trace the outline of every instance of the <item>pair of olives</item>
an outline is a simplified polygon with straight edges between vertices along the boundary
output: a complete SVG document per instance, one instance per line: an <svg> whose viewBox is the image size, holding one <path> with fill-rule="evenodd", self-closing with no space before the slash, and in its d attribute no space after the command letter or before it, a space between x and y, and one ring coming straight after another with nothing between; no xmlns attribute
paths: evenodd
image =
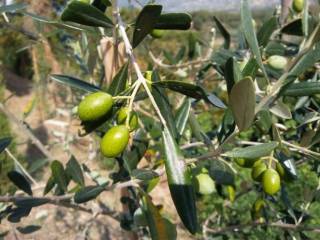
<svg viewBox="0 0 320 240"><path fill-rule="evenodd" d="M283 168L280 163L276 163L276 170L272 169L273 168L268 168L264 161L260 159L244 159L240 158L235 160L236 162L239 166L247 168L251 168L251 175L253 180L259 182L261 182L264 192L270 195L274 195L275 194L279 191L281 187L280 180L280 176L283 177L285 176L285 172Z"/></svg>
<svg viewBox="0 0 320 240"><path fill-rule="evenodd" d="M118 125L111 128L106 132L102 139L100 143L100 148L103 155L110 158L119 156L125 149L129 141L130 131L136 130L138 126L138 117L136 113L132 111L130 114L129 127L126 126L126 120L129 113L129 109L125 107L119 110L117 117L117 123ZM86 122L93 122L98 121L103 118L112 111L113 102L113 98L110 94L103 92L98 92L87 95L81 102L78 107L78 115L81 121Z"/></svg>

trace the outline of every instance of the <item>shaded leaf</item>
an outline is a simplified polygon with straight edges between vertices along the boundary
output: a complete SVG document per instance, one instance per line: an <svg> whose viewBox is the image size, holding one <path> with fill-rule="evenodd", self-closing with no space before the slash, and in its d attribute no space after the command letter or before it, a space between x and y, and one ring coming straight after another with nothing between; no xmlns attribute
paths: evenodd
<svg viewBox="0 0 320 240"><path fill-rule="evenodd" d="M166 14L161 14L156 23L154 28L156 29L160 29L169 30L169 29L176 30L186 30L190 28L192 19L190 14L185 13L164 13Z"/></svg>
<svg viewBox="0 0 320 240"><path fill-rule="evenodd" d="M82 170L80 165L77 160L76 160L74 156L71 156L70 160L67 162L66 167L66 172L71 179L75 182L81 185L82 186L84 186L84 178Z"/></svg>
<svg viewBox="0 0 320 240"><path fill-rule="evenodd" d="M229 97L230 107L232 111L235 121L240 131L246 130L252 125L255 115L255 106L256 102L255 95L255 89L254 84L251 78L245 78L234 85L232 89Z"/></svg>
<svg viewBox="0 0 320 240"><path fill-rule="evenodd" d="M50 178L48 180L44 189L44 191L43 195L45 195L51 191L55 185L56 183L53 177L51 175Z"/></svg>
<svg viewBox="0 0 320 240"><path fill-rule="evenodd" d="M64 21L68 21L73 22L84 25L98 27L112 28L113 27L113 23L112 22L105 14L95 7L87 3L85 3L81 1L74 0L70 2L64 10L61 16L61 20Z"/></svg>
<svg viewBox="0 0 320 240"><path fill-rule="evenodd" d="M77 192L76 193L74 197L74 201L77 203L83 203L91 200L94 199L104 191L104 186L102 185L98 186L87 186L81 189Z"/></svg>
<svg viewBox="0 0 320 240"><path fill-rule="evenodd" d="M299 18L288 23L282 27L281 32L282 33L289 35L300 36L304 36L302 20L303 19Z"/></svg>
<svg viewBox="0 0 320 240"><path fill-rule="evenodd" d="M213 94L207 94L203 88L199 86L184 82L180 81L167 80L165 81L153 82L154 87L155 86L159 86L161 87L170 89L170 90L178 92L192 98L200 100L201 99L205 100L206 102L210 103L215 106L221 108L226 108L226 107L222 101Z"/></svg>
<svg viewBox="0 0 320 240"><path fill-rule="evenodd" d="M194 234L197 229L197 214L195 202L195 195L192 183L190 170L185 163L180 149L172 136L167 128L164 128L162 133L163 143L166 158L165 159L165 165L168 181L171 196L176 208L179 215L186 228L188 229L190 233Z"/></svg>
<svg viewBox="0 0 320 240"><path fill-rule="evenodd" d="M20 222L21 218L28 216L30 213L32 208L19 207L14 209L13 209L12 213L9 215L7 219L9 222L16 223Z"/></svg>
<svg viewBox="0 0 320 240"><path fill-rule="evenodd" d="M50 202L50 200L45 198L39 198L35 197L33 198L19 198L19 199L14 201L15 205L17 205L19 207L25 207L30 208L40 206L46 204Z"/></svg>
<svg viewBox="0 0 320 240"><path fill-rule="evenodd" d="M220 161L214 160L213 159L210 163L209 174L215 181L217 184L228 185L234 185L234 175L232 171L229 166Z"/></svg>
<svg viewBox="0 0 320 240"><path fill-rule="evenodd" d="M31 196L32 196L32 191L31 186L27 179L26 180L25 176L20 173L16 171L9 171L7 175L11 182L13 182L15 186L19 187L18 188Z"/></svg>
<svg viewBox="0 0 320 240"><path fill-rule="evenodd" d="M65 192L67 191L68 181L68 179L65 171L63 165L58 161L56 160L52 162L51 165L52 177L53 175L54 180L59 187L59 188Z"/></svg>
<svg viewBox="0 0 320 240"><path fill-rule="evenodd" d="M133 171L132 169L131 176L133 177L140 180L144 181L148 181L157 177L159 177L159 175L155 172L151 170L143 169L134 169Z"/></svg>
<svg viewBox="0 0 320 240"><path fill-rule="evenodd" d="M28 234L33 233L41 229L41 226L39 225L27 225L29 226L21 227L17 227L17 229L20 233L24 234Z"/></svg>
<svg viewBox="0 0 320 240"><path fill-rule="evenodd" d="M218 18L214 16L213 18L219 31L222 35L224 39L224 47L225 49L229 49L230 47L231 38L230 34L222 23Z"/></svg>
<svg viewBox="0 0 320 240"><path fill-rule="evenodd" d="M89 92L95 92L100 91L102 90L98 87L88 83L84 81L71 76L65 75L60 75L54 74L50 76L52 80L59 82L75 88Z"/></svg>
<svg viewBox="0 0 320 240"><path fill-rule="evenodd" d="M105 12L108 6L111 6L111 2L108 0L95 0L90 4L100 10L101 12Z"/></svg>
<svg viewBox="0 0 320 240"><path fill-rule="evenodd" d="M263 24L257 35L257 39L258 39L259 46L266 47L269 41L271 36L276 29L277 29L278 25L278 19L275 17L273 17L271 18Z"/></svg>
<svg viewBox="0 0 320 240"><path fill-rule="evenodd" d="M133 35L132 46L133 48L137 47L144 38L154 29L159 18L162 10L162 6L160 5L146 5L140 12L135 24L135 27Z"/></svg>
<svg viewBox="0 0 320 240"><path fill-rule="evenodd" d="M229 58L225 65L225 79L227 83L227 88L229 94L234 84L242 79L242 74L239 66L235 58L234 57L230 57L232 58Z"/></svg>
<svg viewBox="0 0 320 240"><path fill-rule="evenodd" d="M108 91L111 95L116 96L118 95L125 90L128 77L128 63L127 63L122 66L122 67L112 80L111 84L108 90Z"/></svg>
<svg viewBox="0 0 320 240"><path fill-rule="evenodd" d="M262 157L267 156L278 146L278 142L268 142L270 143L265 143L253 146L251 146L243 148L236 148L231 151L226 152L225 154L227 157L236 158L255 159Z"/></svg>
<svg viewBox="0 0 320 240"><path fill-rule="evenodd" d="M0 140L0 153L2 153L10 144L12 140L12 138L3 138L1 139Z"/></svg>

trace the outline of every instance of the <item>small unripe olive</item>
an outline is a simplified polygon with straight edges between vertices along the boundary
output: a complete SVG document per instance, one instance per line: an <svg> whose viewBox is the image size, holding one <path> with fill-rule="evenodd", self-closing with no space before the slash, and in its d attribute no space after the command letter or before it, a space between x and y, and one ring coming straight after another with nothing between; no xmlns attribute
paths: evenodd
<svg viewBox="0 0 320 240"><path fill-rule="evenodd" d="M113 100L111 95L107 93L103 92L98 92L87 95L82 101L81 101L78 107L78 115L81 121L94 121L98 120L107 114L111 109L113 104Z"/></svg>
<svg viewBox="0 0 320 240"><path fill-rule="evenodd" d="M158 29L153 29L150 33L150 34L153 38L157 38L158 40L158 38L162 38L164 34L164 30Z"/></svg>
<svg viewBox="0 0 320 240"><path fill-rule="evenodd" d="M267 167L265 163L261 161L257 161L254 165L252 169L251 175L253 180L257 181L261 181L264 171L268 170L267 169Z"/></svg>
<svg viewBox="0 0 320 240"><path fill-rule="evenodd" d="M262 218L262 211L264 207L265 209L266 204L264 200L260 198L256 200L252 207L251 212L252 216L254 219L258 219Z"/></svg>
<svg viewBox="0 0 320 240"><path fill-rule="evenodd" d="M292 7L295 12L299 13L303 11L304 7L304 0L294 0L292 4Z"/></svg>
<svg viewBox="0 0 320 240"><path fill-rule="evenodd" d="M114 127L113 127L105 134L100 143L100 146L102 154L106 157L116 157L122 153L125 149L128 143L129 139L129 132L128 128L124 125L119 125Z"/></svg>
<svg viewBox="0 0 320 240"><path fill-rule="evenodd" d="M287 65L288 62L286 58L282 56L278 55L272 55L274 56L270 56L267 61L269 66L273 68L273 69L280 70L284 70Z"/></svg>
<svg viewBox="0 0 320 240"><path fill-rule="evenodd" d="M261 211L263 207L264 208L266 205L266 204L264 200L260 198L258 198L255 202L253 206L254 211L257 212Z"/></svg>
<svg viewBox="0 0 320 240"><path fill-rule="evenodd" d="M248 159L240 158L236 158L235 161L239 166L246 168L251 168L258 159Z"/></svg>
<svg viewBox="0 0 320 240"><path fill-rule="evenodd" d="M234 186L232 186L228 185L227 187L228 195L230 202L234 202L236 196L235 195L235 190Z"/></svg>
<svg viewBox="0 0 320 240"><path fill-rule="evenodd" d="M278 172L273 169L266 169L268 170L264 171L262 178L262 185L264 192L270 195L274 195L276 193L280 190L280 177L278 173Z"/></svg>
<svg viewBox="0 0 320 240"><path fill-rule="evenodd" d="M125 107L124 107L119 110L117 118L117 122L120 126L120 124L125 124L126 122L127 117L129 112L129 108ZM132 111L130 114L130 122L129 120L130 131L133 131L137 129L138 127L138 116L136 112Z"/></svg>
<svg viewBox="0 0 320 240"><path fill-rule="evenodd" d="M207 174L205 173L201 173L196 176L196 186L197 192L203 195L205 195L212 194L215 190L215 184L211 177Z"/></svg>

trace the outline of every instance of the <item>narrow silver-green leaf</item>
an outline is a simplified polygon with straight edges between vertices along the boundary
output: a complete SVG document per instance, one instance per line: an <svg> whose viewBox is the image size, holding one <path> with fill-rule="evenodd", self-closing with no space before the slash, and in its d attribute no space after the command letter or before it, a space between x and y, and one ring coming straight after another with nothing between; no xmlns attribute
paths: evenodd
<svg viewBox="0 0 320 240"><path fill-rule="evenodd" d="M259 65L266 79L268 80L269 78L266 71L262 61L261 55L256 35L252 21L252 16L250 8L248 2L248 0L241 0L241 21L242 29L250 47L252 51L256 58L257 62Z"/></svg>
<svg viewBox="0 0 320 240"><path fill-rule="evenodd" d="M244 148L236 148L232 150L225 153L224 155L228 157L235 158L255 159L258 158L262 157L267 156L278 146L278 142L268 142L270 143L265 143L253 146L246 147Z"/></svg>
<svg viewBox="0 0 320 240"><path fill-rule="evenodd" d="M275 115L281 118L286 119L291 119L292 117L292 115L289 107L281 101L277 101L275 105L270 108L270 112L271 112Z"/></svg>
<svg viewBox="0 0 320 240"><path fill-rule="evenodd" d="M300 83L295 83L290 85L287 89L282 92L282 95L285 96L299 97L304 96L311 96L316 94L320 94L320 82L298 82Z"/></svg>
<svg viewBox="0 0 320 240"><path fill-rule="evenodd" d="M182 135L187 124L190 111L191 107L191 103L190 99L186 98L185 100L178 110L175 117L175 121L177 130L180 135Z"/></svg>
<svg viewBox="0 0 320 240"><path fill-rule="evenodd" d="M111 95L116 96L125 90L128 76L128 63L127 63L123 65L123 66L115 76L114 78L113 78L108 91Z"/></svg>
<svg viewBox="0 0 320 240"><path fill-rule="evenodd" d="M240 131L246 130L252 125L255 115L255 106L256 102L255 95L255 89L254 84L251 78L245 78L234 85L232 89L229 97L230 107L232 111L235 121Z"/></svg>
<svg viewBox="0 0 320 240"><path fill-rule="evenodd" d="M65 84L72 87L89 92L95 92L100 91L102 90L98 87L84 81L74 77L66 75L62 75L54 74L50 76L52 80L56 81L60 83Z"/></svg>

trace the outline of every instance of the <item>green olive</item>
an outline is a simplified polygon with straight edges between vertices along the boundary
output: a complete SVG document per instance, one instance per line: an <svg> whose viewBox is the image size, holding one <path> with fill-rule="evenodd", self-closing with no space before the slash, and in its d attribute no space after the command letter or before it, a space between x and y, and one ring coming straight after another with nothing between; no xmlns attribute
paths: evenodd
<svg viewBox="0 0 320 240"><path fill-rule="evenodd" d="M304 0L294 0L292 4L292 7L295 12L299 13L303 11L304 7Z"/></svg>
<svg viewBox="0 0 320 240"><path fill-rule="evenodd" d="M276 171L277 171L279 175L282 179L285 178L286 173L282 165L278 162L276 164Z"/></svg>
<svg viewBox="0 0 320 240"><path fill-rule="evenodd" d="M273 169L266 169L268 170L264 171L262 178L262 185L264 192L270 195L274 195L276 193L280 190L280 177L278 173L278 172Z"/></svg>
<svg viewBox="0 0 320 240"><path fill-rule="evenodd" d="M228 195L230 202L234 202L236 196L235 194L235 190L234 186L228 185L227 187Z"/></svg>
<svg viewBox="0 0 320 240"><path fill-rule="evenodd" d="M111 109L113 104L113 100L111 95L107 93L103 92L97 92L86 96L80 103L78 107L78 115L81 121L94 121L98 120L107 114Z"/></svg>
<svg viewBox="0 0 320 240"><path fill-rule="evenodd" d="M280 70L284 70L287 65L288 61L285 57L278 55L272 55L274 56L270 56L267 61L269 66L273 68L273 69Z"/></svg>
<svg viewBox="0 0 320 240"><path fill-rule="evenodd" d="M207 174L205 173L201 173L196 176L196 186L197 192L203 195L207 195L212 194L215 190L215 184L211 177Z"/></svg>
<svg viewBox="0 0 320 240"><path fill-rule="evenodd" d="M264 171L268 170L267 169L267 168L266 164L262 161L257 161L254 165L252 169L251 175L253 180L257 181L261 181Z"/></svg>
<svg viewBox="0 0 320 240"><path fill-rule="evenodd" d="M100 145L102 154L107 157L116 157L124 151L128 143L129 139L129 132L128 128L124 125L117 125L119 126L112 127L104 136L101 141Z"/></svg>
<svg viewBox="0 0 320 240"><path fill-rule="evenodd" d="M157 29L153 29L150 34L152 37L158 39L158 38L162 38L165 32L163 31L165 30Z"/></svg>
<svg viewBox="0 0 320 240"><path fill-rule="evenodd" d="M127 115L128 117L129 108L125 107L124 107L119 110L117 118L117 122L120 126L120 124L124 124L126 123ZM136 112L132 111L130 114L130 119L129 123L130 131L134 131L135 130L138 128L138 116Z"/></svg>
<svg viewBox="0 0 320 240"><path fill-rule="evenodd" d="M262 213L261 215L263 208L267 207L266 206L266 204L264 200L260 198L258 198L255 202L252 207L251 214L252 212L252 216L254 219L258 219L262 217Z"/></svg>
<svg viewBox="0 0 320 240"><path fill-rule="evenodd" d="M240 158L236 158L235 161L240 167L249 168L251 168L258 159L248 159Z"/></svg>

